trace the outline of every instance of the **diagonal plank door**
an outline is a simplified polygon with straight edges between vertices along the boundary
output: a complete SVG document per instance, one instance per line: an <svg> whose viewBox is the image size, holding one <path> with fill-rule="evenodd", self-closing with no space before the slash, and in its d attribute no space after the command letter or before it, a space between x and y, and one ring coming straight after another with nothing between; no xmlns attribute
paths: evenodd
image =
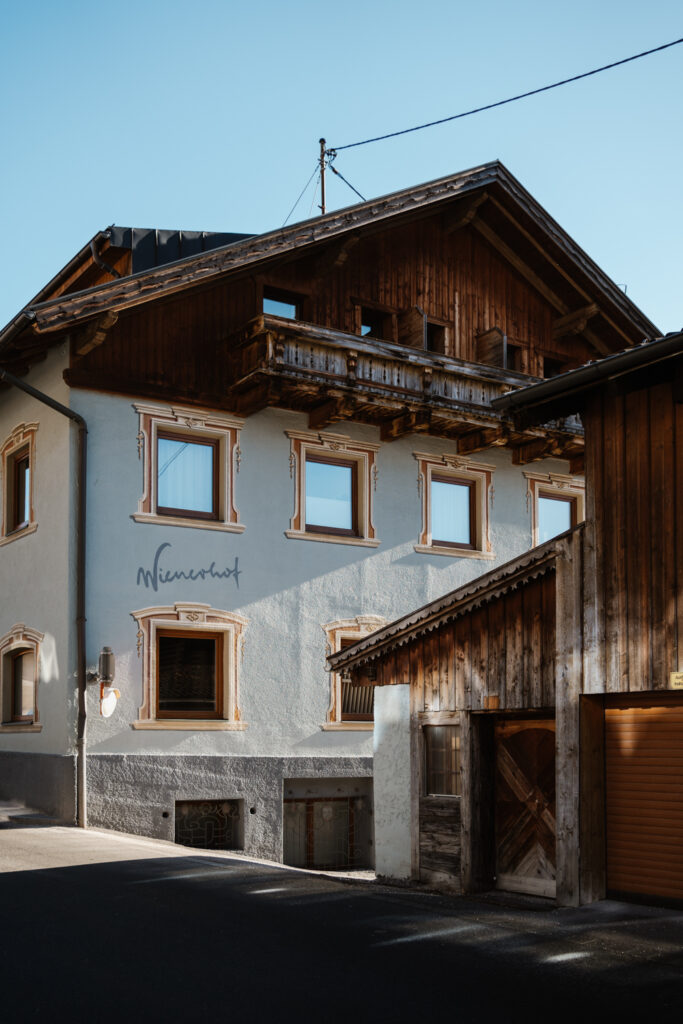
<svg viewBox="0 0 683 1024"><path fill-rule="evenodd" d="M510 721L497 721L495 731L496 749L495 798L496 884L498 888L547 896L555 896L556 850L555 821L555 743L554 720Z"/></svg>

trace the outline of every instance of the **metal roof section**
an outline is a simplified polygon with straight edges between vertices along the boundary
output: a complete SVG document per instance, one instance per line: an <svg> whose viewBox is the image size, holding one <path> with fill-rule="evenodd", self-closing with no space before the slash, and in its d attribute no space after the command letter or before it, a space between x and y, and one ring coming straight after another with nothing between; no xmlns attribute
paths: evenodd
<svg viewBox="0 0 683 1024"><path fill-rule="evenodd" d="M575 411L580 406L586 394L610 380L616 379L683 355L683 332L674 332L659 338L643 341L639 346L616 353L546 380L499 397L491 402L492 407L504 413L523 414L527 421L544 422L556 413L556 408L561 407L562 415L568 409Z"/></svg>
<svg viewBox="0 0 683 1024"><path fill-rule="evenodd" d="M112 225L107 232L111 245L118 248L130 249L132 253L132 274L140 273L244 240L253 236L245 233L169 230L127 227Z"/></svg>
<svg viewBox="0 0 683 1024"><path fill-rule="evenodd" d="M187 256L85 290L32 305L31 310L35 315L34 330L45 332L57 330L66 324L93 316L105 309L119 310L162 297L211 280L223 274L260 264L296 250L306 250L352 231L380 228L393 218L397 221L421 215L441 205L483 192L494 212L514 210L514 216L509 222L520 235L530 240L532 231L543 235L544 249L533 242L548 266L582 295L597 290L606 315L625 318L631 330L653 337L659 333L656 327L600 269L533 198L499 161L478 167L257 236L249 236L222 246ZM170 254L174 246L169 240L166 248Z"/></svg>
<svg viewBox="0 0 683 1024"><path fill-rule="evenodd" d="M363 638L353 645L327 657L327 661L331 671L339 671L370 662L453 619L458 618L516 588L525 582L554 570L557 557L565 550L567 537L585 528L582 522L572 529L522 554L471 582L452 591Z"/></svg>

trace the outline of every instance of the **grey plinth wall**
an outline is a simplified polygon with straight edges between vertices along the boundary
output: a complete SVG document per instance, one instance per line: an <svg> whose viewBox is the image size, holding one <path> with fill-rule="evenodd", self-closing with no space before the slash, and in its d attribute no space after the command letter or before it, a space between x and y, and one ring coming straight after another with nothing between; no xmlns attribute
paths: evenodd
<svg viewBox="0 0 683 1024"><path fill-rule="evenodd" d="M369 779L372 775L372 758L324 758L177 756L104 754L88 756L88 817L90 826L108 828L173 841L175 802L195 800L243 800L243 828L245 853L277 861L282 861L283 780L310 779L317 795L328 782L329 796L346 790L345 795L353 795L353 779Z"/></svg>
<svg viewBox="0 0 683 1024"><path fill-rule="evenodd" d="M0 798L24 803L30 808L44 812L68 824L75 823L76 805L76 772L75 757L70 755L31 754L18 752L0 752Z"/></svg>

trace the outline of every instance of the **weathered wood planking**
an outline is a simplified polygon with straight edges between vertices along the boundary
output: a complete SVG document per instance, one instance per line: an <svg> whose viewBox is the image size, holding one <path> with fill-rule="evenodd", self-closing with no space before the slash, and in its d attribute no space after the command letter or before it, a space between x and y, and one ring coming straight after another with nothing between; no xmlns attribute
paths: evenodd
<svg viewBox="0 0 683 1024"><path fill-rule="evenodd" d="M423 876L433 872L452 877L454 882L459 886L461 865L461 815L460 798L425 796L419 800L419 840L420 874Z"/></svg>

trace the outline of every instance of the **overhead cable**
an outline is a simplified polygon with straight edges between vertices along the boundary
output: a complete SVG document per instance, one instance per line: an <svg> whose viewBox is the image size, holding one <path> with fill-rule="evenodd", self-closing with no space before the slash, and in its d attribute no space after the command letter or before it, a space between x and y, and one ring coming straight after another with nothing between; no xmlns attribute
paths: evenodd
<svg viewBox="0 0 683 1024"><path fill-rule="evenodd" d="M326 151L332 155L339 151L360 146L410 133L459 119L517 101L599 73L683 43L683 37L676 40L637 54L539 88L534 89L508 98L447 117L409 128L385 134L353 143L335 147L331 147Z"/></svg>

